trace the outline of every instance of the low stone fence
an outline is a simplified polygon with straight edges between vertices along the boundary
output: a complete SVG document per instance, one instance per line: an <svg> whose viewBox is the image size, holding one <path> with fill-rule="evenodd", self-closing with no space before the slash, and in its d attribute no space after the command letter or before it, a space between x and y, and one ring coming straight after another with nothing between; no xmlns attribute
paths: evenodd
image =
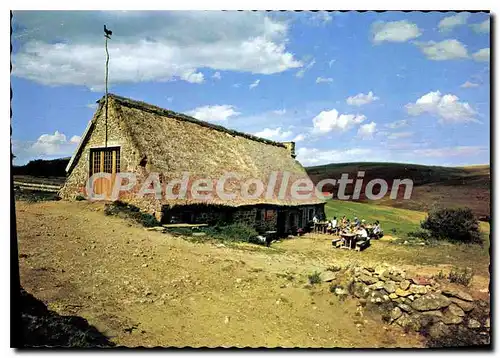
<svg viewBox="0 0 500 358"><path fill-rule="evenodd" d="M344 299L351 295L359 300L358 305L368 309L374 309L379 312L386 323L400 326L407 331L415 331L424 334L428 339L431 346L445 346L485 344L490 344L490 313L489 302L482 300L474 300L465 286L453 284L444 279L435 279L431 277L417 276L410 276L404 271L385 264L373 267L353 266L345 268L335 274L330 291Z"/></svg>

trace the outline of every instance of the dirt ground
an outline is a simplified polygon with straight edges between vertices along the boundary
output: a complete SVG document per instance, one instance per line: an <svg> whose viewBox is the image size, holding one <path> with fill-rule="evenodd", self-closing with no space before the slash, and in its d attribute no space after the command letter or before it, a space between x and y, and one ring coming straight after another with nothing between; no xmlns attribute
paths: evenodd
<svg viewBox="0 0 500 358"><path fill-rule="evenodd" d="M332 249L328 238L309 237L283 241L268 248L248 244L228 245L213 242L197 243L157 232L148 231L123 219L104 215L102 205L83 202L50 202L30 203L18 201L16 205L21 281L23 287L59 314L82 316L118 345L132 346L251 347L423 347L424 341L416 334L405 334L401 329L383 324L380 317L366 313L360 317L354 300L339 301L330 291L327 282L308 287L307 275L316 270L324 271L326 267L359 260L380 261L389 258L376 252L377 245L388 246L387 242L377 242L364 252L348 252ZM436 272L436 265L411 265L403 259L402 266L421 272ZM488 284L488 277L483 274L476 277L474 283L479 296ZM363 255L371 251L373 256Z"/></svg>

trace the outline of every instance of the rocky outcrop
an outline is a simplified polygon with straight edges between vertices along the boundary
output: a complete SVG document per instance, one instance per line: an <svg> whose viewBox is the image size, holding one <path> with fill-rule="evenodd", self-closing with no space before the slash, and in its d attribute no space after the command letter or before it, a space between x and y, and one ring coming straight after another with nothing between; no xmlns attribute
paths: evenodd
<svg viewBox="0 0 500 358"><path fill-rule="evenodd" d="M443 280L437 280L430 277L419 276L411 277L404 271L387 265L380 265L373 267L351 266L339 271L337 277L342 278L331 291L343 299L349 294L360 300L359 304L367 309L376 308L382 315L383 320L392 325L398 325L404 329L419 332L427 336L431 346L452 345L489 344L490 327L489 312L489 303L484 301L475 301L465 287L460 287Z"/></svg>

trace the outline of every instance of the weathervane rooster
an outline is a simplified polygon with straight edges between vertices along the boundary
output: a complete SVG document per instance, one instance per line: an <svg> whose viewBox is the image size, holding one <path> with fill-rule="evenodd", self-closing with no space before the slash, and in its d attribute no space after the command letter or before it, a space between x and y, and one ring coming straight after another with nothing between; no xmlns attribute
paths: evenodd
<svg viewBox="0 0 500 358"><path fill-rule="evenodd" d="M106 25L104 25L104 29L105 37L107 37L109 40L111 35L112 35L112 31L107 29Z"/></svg>

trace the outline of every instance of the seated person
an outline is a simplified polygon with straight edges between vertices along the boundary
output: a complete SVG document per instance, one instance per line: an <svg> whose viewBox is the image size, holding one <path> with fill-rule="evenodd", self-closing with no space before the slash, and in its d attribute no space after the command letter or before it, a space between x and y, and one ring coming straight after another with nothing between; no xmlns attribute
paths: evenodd
<svg viewBox="0 0 500 358"><path fill-rule="evenodd" d="M376 221L374 226L373 229L373 235L377 238L382 237L382 232L379 221Z"/></svg>
<svg viewBox="0 0 500 358"><path fill-rule="evenodd" d="M356 216L354 219L354 223L356 226L360 224L360 222L358 218Z"/></svg>
<svg viewBox="0 0 500 358"><path fill-rule="evenodd" d="M359 229L358 229L356 233L359 238L363 240L369 239L368 238L368 234L366 229L364 225L361 225Z"/></svg>
<svg viewBox="0 0 500 358"><path fill-rule="evenodd" d="M319 223L319 220L315 214L313 218L313 223L315 224Z"/></svg>
<svg viewBox="0 0 500 358"><path fill-rule="evenodd" d="M334 217L330 224L331 224L332 232L333 233L338 231L337 223L337 219L338 218Z"/></svg>
<svg viewBox="0 0 500 358"><path fill-rule="evenodd" d="M332 233L333 231L333 230L331 222L328 222L327 225L327 233Z"/></svg>

